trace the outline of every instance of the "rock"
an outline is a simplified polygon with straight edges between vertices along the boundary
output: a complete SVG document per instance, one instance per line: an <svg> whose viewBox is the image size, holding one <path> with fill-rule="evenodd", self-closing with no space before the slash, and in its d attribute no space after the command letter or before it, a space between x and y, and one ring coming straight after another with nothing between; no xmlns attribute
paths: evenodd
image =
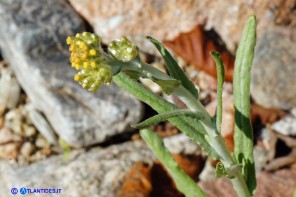
<svg viewBox="0 0 296 197"><path fill-rule="evenodd" d="M16 107L17 104L19 100L20 94L20 87L10 67L4 67L4 62L0 63L0 106L2 105L9 109Z"/></svg>
<svg viewBox="0 0 296 197"><path fill-rule="evenodd" d="M28 158L26 158L27 161L32 163L37 162L43 160L45 160L47 157L47 155L43 154L42 151L37 151Z"/></svg>
<svg viewBox="0 0 296 197"><path fill-rule="evenodd" d="M25 142L22 146L20 150L20 152L23 156L28 157L33 153L35 149L34 145L29 142Z"/></svg>
<svg viewBox="0 0 296 197"><path fill-rule="evenodd" d="M206 161L205 166L199 176L200 180L203 181L207 181L216 179L215 174L216 169L214 165L213 167L212 161L210 159L206 159L208 160Z"/></svg>
<svg viewBox="0 0 296 197"><path fill-rule="evenodd" d="M8 112L5 116L4 126L10 129L15 133L21 135L22 135L23 116L22 115L22 107L18 107L18 108L12 110Z"/></svg>
<svg viewBox="0 0 296 197"><path fill-rule="evenodd" d="M125 175L132 165L139 161L144 161L150 163L155 159L152 153L144 143L140 141L135 141L117 145L111 146L103 150L94 148L90 151L79 155L69 160L65 160L62 155L50 157L46 160L32 164L27 167L20 167L16 165L10 165L6 162L0 162L0 179L0 193L9 195L8 193L12 187L21 188L19 187L36 188L61 188L62 190L61 196L82 197L80 196L106 197L115 196L121 185ZM71 153L71 155L75 154L75 151Z"/></svg>
<svg viewBox="0 0 296 197"><path fill-rule="evenodd" d="M294 51L296 51L296 39L294 38L296 31L296 27L294 30L290 29L290 30L270 28L258 39L257 45L255 50L255 54L252 71L251 72L251 95L258 104L268 108L273 108L288 109L296 106L296 80L295 76L296 70L296 57Z"/></svg>
<svg viewBox="0 0 296 197"><path fill-rule="evenodd" d="M291 114L284 117L284 118L272 124L272 129L281 134L285 135L296 136L296 115Z"/></svg>
<svg viewBox="0 0 296 197"><path fill-rule="evenodd" d="M12 132L9 128L5 127L1 129L0 130L0 144L3 144L11 142L21 142L22 139L21 136L18 135Z"/></svg>
<svg viewBox="0 0 296 197"><path fill-rule="evenodd" d="M274 173L270 173L264 172L258 175L257 180L258 181L256 190L255 197L280 197L278 196L285 197L289 197L293 196L294 191L296 182L296 170L284 169L286 170L279 170ZM224 197L235 197L237 196L231 185L229 179L223 178L222 179L207 181L200 182L199 184L209 197L217 197L215 196Z"/></svg>
<svg viewBox="0 0 296 197"><path fill-rule="evenodd" d="M226 2L223 0L211 0L197 1L191 0L175 1L165 0L161 1L147 0L139 0L135 2L131 0L122 1L118 0L114 1L102 0L87 0L83 1L75 0L69 0L73 6L94 28L96 32L101 35L109 41L123 35L127 35L141 47L148 51L152 51L152 45L148 45L144 40L145 35L149 35L160 40L172 40L178 36L181 32L188 32L192 30L198 25L203 25L208 29L214 29L221 37L231 51L234 52L241 35L242 29L246 19L251 15L255 14L258 19L258 32L264 32L267 25L285 25L296 26L296 21L295 12L292 11L295 4L295 0L291 0L247 1L249 2L242 1L230 0Z"/></svg>
<svg viewBox="0 0 296 197"><path fill-rule="evenodd" d="M95 94L87 92L74 82L73 77L75 71L71 68L65 40L68 35L73 35L77 32L83 31L83 23L75 11L72 10L66 1L58 0L49 1L43 0L33 2L29 0L0 0L0 22L1 26L0 33L1 38L0 42L0 46L3 56L10 64L15 72L17 78L30 99L35 108L44 114L55 131L68 143L73 146L80 147L102 142L107 138L113 135L126 131L130 123L136 123L141 117L141 104L127 93L113 85L107 87L103 87Z"/></svg>
<svg viewBox="0 0 296 197"><path fill-rule="evenodd" d="M215 1L209 0L208 1L209 6L200 13L201 15L205 15L206 19L206 28L208 29L213 28L219 35L225 43L228 49L234 52L240 40L241 35L245 22L249 16L256 15L257 21L257 33L260 38L265 31L266 31L267 27L276 25L283 26L288 27L286 26L295 27L296 25L296 21L295 12L293 11L293 7L295 4L295 0L276 0L262 1L258 0L246 1L241 1L231 0L226 2L222 0Z"/></svg>
<svg viewBox="0 0 296 197"><path fill-rule="evenodd" d="M123 1L118 0L114 1L100 0L87 0L83 1L75 0L70 0L70 2L73 6L94 28L96 33L103 36L107 42L125 35L130 36L132 41L144 48L143 50L154 51L152 45L148 42L144 40L145 36L149 35L161 40L175 38L180 32L190 30L195 26L198 19L198 12L204 4L203 2L198 2L193 0L177 1L171 1L167 0L165 1L141 0L135 1L131 0Z"/></svg>
<svg viewBox="0 0 296 197"><path fill-rule="evenodd" d="M23 126L24 132L24 136L27 137L32 137L37 134L37 132L35 128L35 127L25 124Z"/></svg>
<svg viewBox="0 0 296 197"><path fill-rule="evenodd" d="M11 160L12 159L16 159L17 156L19 152L19 144L15 142L10 142L12 143L2 144L0 147L0 158L3 158Z"/></svg>
<svg viewBox="0 0 296 197"><path fill-rule="evenodd" d="M41 148L46 148L50 147L50 143L43 137L39 135L36 140L35 143L36 147Z"/></svg>
<svg viewBox="0 0 296 197"><path fill-rule="evenodd" d="M264 148L259 146L255 146L253 151L255 163L255 167L256 173L258 173L262 171L262 170L269 160L268 153L269 153L268 150L264 149Z"/></svg>
<svg viewBox="0 0 296 197"><path fill-rule="evenodd" d="M44 137L45 137L47 141L54 145L58 144L57 143L57 138L53 130L48 123L42 114L40 113L32 107L30 106L32 105L27 105L27 108L30 119L34 125L43 136Z"/></svg>
<svg viewBox="0 0 296 197"><path fill-rule="evenodd" d="M201 150L200 146L195 143L196 142L191 141L188 137L183 134L179 134L171 137L164 138L164 142L165 146L169 149L171 153L175 154L179 154L192 155L196 155L201 154Z"/></svg>

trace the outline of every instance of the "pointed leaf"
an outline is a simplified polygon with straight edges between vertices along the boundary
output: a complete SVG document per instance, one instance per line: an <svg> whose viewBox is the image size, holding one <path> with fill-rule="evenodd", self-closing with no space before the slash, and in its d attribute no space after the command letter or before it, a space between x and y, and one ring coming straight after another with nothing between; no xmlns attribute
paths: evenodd
<svg viewBox="0 0 296 197"><path fill-rule="evenodd" d="M132 79L124 73L120 72L120 73L113 77L113 81L119 86L135 96L137 98L150 106L159 113L167 111L175 110L179 109L177 106L165 100L151 91L145 88L140 84ZM206 141L206 133L203 127L200 122L193 118L189 117L170 118L169 121L179 129L186 135L202 147L207 155L213 158L220 159L217 153L210 144Z"/></svg>
<svg viewBox="0 0 296 197"><path fill-rule="evenodd" d="M181 84L192 94L197 98L198 96L198 92L193 84L184 73L182 69L179 66L167 49L158 41L155 39L149 36L145 37L151 42L153 43L160 53L164 59L166 63L167 69L168 69L171 76L176 79L181 81Z"/></svg>
<svg viewBox="0 0 296 197"><path fill-rule="evenodd" d="M146 128L152 125L157 124L161 122L169 119L175 117L186 116L191 117L196 119L196 121L197 121L203 118L203 114L202 113L192 112L191 110L185 109L177 109L179 110L174 110L166 112L163 112L148 119L138 124L131 126L137 129L141 129Z"/></svg>
<svg viewBox="0 0 296 197"><path fill-rule="evenodd" d="M151 80L159 85L164 93L168 94L168 95L172 93L176 87L180 85L180 81L178 80L173 79L171 80L167 79L163 80L165 79L160 79L153 76L150 77Z"/></svg>
<svg viewBox="0 0 296 197"><path fill-rule="evenodd" d="M218 132L221 132L222 113L222 97L224 78L225 74L223 61L221 56L218 52L214 51L212 51L211 54L213 57L216 64L217 76L217 105L215 119L216 119L215 124L216 122L216 128Z"/></svg>

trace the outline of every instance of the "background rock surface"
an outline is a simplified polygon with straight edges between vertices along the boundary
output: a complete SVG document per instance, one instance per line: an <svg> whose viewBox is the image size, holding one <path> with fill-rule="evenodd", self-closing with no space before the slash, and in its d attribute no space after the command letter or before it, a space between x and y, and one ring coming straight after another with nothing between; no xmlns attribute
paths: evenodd
<svg viewBox="0 0 296 197"><path fill-rule="evenodd" d="M265 107L270 108L289 109L296 106L296 76L295 78L296 70L296 53L295 55L296 47L296 29L270 28L264 32L262 36L258 38L255 50L255 55L251 72L251 92L252 96L257 103Z"/></svg>
<svg viewBox="0 0 296 197"><path fill-rule="evenodd" d="M189 0L164 0L160 1L150 0L140 0L136 1L130 0L123 1L119 0L107 1L109 0L69 0L73 6L94 28L96 32L101 35L109 41L123 35L130 36L138 44L143 47L149 42L143 42L144 36L149 35L161 40L171 40L177 37L180 33L189 31L198 25L205 25L207 29L213 28L221 37L231 51L235 50L236 46L240 39L242 29L245 21L250 15L255 14L258 19L258 32L263 32L267 25L275 24L278 25L287 25L296 26L296 18L293 10L296 0L277 0L263 1L259 0L249 1L241 1L231 0L227 1L221 0L205 0L201 1Z"/></svg>
<svg viewBox="0 0 296 197"><path fill-rule="evenodd" d="M85 146L104 141L109 136L125 131L129 124L137 122L141 117L141 106L140 102L133 98L127 93L112 85L109 87L103 87L95 94L87 92L76 84L73 80L74 70L70 67L69 56L66 45L65 40L68 35L73 35L77 32L83 31L83 23L79 16L75 13L65 1L61 0L53 0L49 1L43 0L38 1L22 0L0 0L0 23L2 28L0 30L0 47L4 57L11 65L15 73L18 80L32 102L35 108L42 111L56 132L68 143L73 146Z"/></svg>
<svg viewBox="0 0 296 197"><path fill-rule="evenodd" d="M129 170L132 165L138 161L142 161L150 163L156 158L143 141L135 141L109 147L105 149L95 148L88 152L84 152L81 155L78 150L73 152L69 155L68 159L63 157L62 155L49 158L43 161L35 163L27 167L19 167L16 165L11 165L5 162L0 162L0 191L1 195L8 196L10 195L10 189L14 187L19 188L23 187L30 188L62 188L62 194L46 194L46 196L81 197L107 197L114 196L120 187L127 171Z"/></svg>

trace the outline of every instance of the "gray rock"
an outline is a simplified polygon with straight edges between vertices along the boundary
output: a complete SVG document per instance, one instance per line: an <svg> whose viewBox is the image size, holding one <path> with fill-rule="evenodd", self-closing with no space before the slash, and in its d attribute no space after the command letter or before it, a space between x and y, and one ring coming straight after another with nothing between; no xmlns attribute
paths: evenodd
<svg viewBox="0 0 296 197"><path fill-rule="evenodd" d="M38 130L46 139L49 142L54 145L58 144L57 143L57 139L53 130L48 123L42 114L40 113L31 106L33 105L26 105L26 109L28 110L28 114L30 118L30 119L34 125Z"/></svg>
<svg viewBox="0 0 296 197"><path fill-rule="evenodd" d="M19 100L20 94L20 87L10 67L3 67L4 64L0 64L0 107L1 105L4 107L10 109L16 107L17 104Z"/></svg>
<svg viewBox="0 0 296 197"><path fill-rule="evenodd" d="M70 156L70 160L64 160L62 156L56 156L40 162L38 162L27 167L19 167L15 165L8 164L7 162L0 162L0 186L0 193L8 197L11 188L15 187L19 189L20 187L33 188L62 188L62 194L51 195L49 194L45 196L78 197L107 197L114 196L120 187L126 173L135 162L140 161L144 161L150 163L155 159L152 153L144 143L140 141L135 141L133 142L126 143L119 145L112 146L105 149L97 149L95 148L90 151L73 158L76 153L72 152Z"/></svg>
<svg viewBox="0 0 296 197"><path fill-rule="evenodd" d="M253 151L255 163L255 169L257 174L262 171L262 170L267 163L269 159L269 151L264 148L259 146L255 146L254 149L254 153Z"/></svg>
<svg viewBox="0 0 296 197"><path fill-rule="evenodd" d="M288 30L271 28L264 33L259 39L256 47L255 54L251 76L251 92L252 96L257 103L268 108L273 108L288 109L296 106L296 76L295 78L296 70L296 57L295 53L296 49L296 43L295 38L293 41L293 35L295 35L296 29L290 29Z"/></svg>
<svg viewBox="0 0 296 197"><path fill-rule="evenodd" d="M200 146L191 140L186 136L183 134L179 134L177 135L165 138L163 140L165 145L169 150L172 153L178 154L179 153L190 155L196 155L201 154L202 150L201 150Z"/></svg>
<svg viewBox="0 0 296 197"><path fill-rule="evenodd" d="M141 106L140 102L133 98L127 93L112 85L108 87L103 87L95 94L87 92L73 81L74 70L70 68L69 59L68 61L69 54L66 48L65 40L68 35L73 35L77 32L83 31L83 23L75 11L72 10L66 1L58 0L53 0L49 1L45 0L34 1L26 0L0 0L0 46L3 56L11 65L15 72L17 78L32 102L35 108L43 112L55 131L70 145L79 147L93 144L104 141L108 137L125 131L129 124L137 122L141 117Z"/></svg>
<svg viewBox="0 0 296 197"><path fill-rule="evenodd" d="M281 134L285 135L296 136L296 115L292 114L285 116L284 118L272 124L272 129Z"/></svg>

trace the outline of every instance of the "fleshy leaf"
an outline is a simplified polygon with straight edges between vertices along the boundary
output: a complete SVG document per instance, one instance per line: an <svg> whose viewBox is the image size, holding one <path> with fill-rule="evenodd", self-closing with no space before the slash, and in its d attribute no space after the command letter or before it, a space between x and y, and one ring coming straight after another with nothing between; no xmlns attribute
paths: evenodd
<svg viewBox="0 0 296 197"><path fill-rule="evenodd" d="M164 59L168 70L171 76L176 79L181 81L181 84L192 94L197 98L198 96L198 92L193 84L184 73L182 69L179 66L167 49L158 41L155 39L149 36L145 37L151 42L153 43L160 53Z"/></svg>
<svg viewBox="0 0 296 197"><path fill-rule="evenodd" d="M176 185L177 189L181 192L187 197L204 197L206 196L202 190L199 187L195 181L194 181L188 176L185 173L178 165L164 145L162 139L155 133L154 132L147 129L145 129L140 132L141 136L164 166L172 177Z"/></svg>

